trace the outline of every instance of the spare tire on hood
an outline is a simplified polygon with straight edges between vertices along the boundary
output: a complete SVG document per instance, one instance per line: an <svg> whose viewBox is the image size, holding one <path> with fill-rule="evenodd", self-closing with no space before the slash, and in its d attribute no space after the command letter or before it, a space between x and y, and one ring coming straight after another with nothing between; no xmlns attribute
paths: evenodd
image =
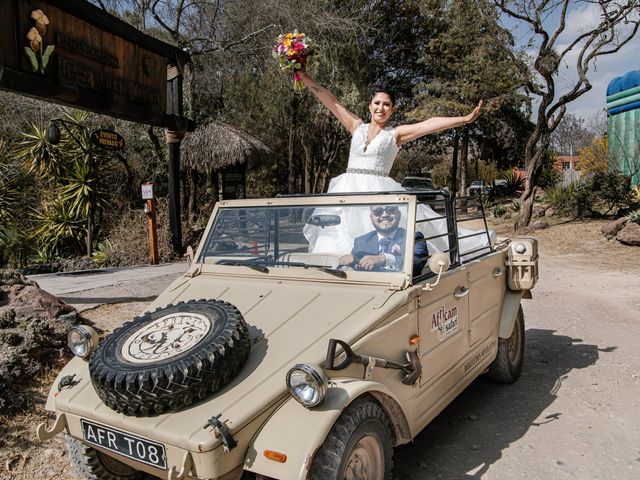
<svg viewBox="0 0 640 480"><path fill-rule="evenodd" d="M239 310L229 303L215 300L192 300L171 305L143 315L124 325L102 340L90 360L89 365L91 380L98 395L107 406L124 414L140 416L152 415L181 408L206 397L228 383L238 372L248 357L250 349L250 340L247 326Z"/></svg>

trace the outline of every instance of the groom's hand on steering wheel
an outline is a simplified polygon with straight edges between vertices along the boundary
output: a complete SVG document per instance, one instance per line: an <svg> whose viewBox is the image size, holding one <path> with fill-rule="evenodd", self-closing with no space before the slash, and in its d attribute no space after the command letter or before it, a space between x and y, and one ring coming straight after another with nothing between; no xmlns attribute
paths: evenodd
<svg viewBox="0 0 640 480"><path fill-rule="evenodd" d="M386 260L383 255L364 255L358 263L358 269L364 270L371 271L377 268L381 268L385 266Z"/></svg>
<svg viewBox="0 0 640 480"><path fill-rule="evenodd" d="M353 266L356 261L355 255L351 254L346 254L339 258L339 264L345 266Z"/></svg>

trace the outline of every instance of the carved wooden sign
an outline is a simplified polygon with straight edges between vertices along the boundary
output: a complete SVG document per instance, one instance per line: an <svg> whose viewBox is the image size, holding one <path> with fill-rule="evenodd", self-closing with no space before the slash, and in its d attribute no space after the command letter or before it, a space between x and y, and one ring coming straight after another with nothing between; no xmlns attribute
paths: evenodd
<svg viewBox="0 0 640 480"><path fill-rule="evenodd" d="M167 113L167 65L184 65L189 57L179 49L143 34L124 22L83 0L0 0L0 45L0 88L116 117L153 125L171 127L175 126L175 117Z"/></svg>
<svg viewBox="0 0 640 480"><path fill-rule="evenodd" d="M117 151L123 149L125 144L124 138L118 133L112 130L106 129L99 129L91 131L90 139L93 144L109 151Z"/></svg>

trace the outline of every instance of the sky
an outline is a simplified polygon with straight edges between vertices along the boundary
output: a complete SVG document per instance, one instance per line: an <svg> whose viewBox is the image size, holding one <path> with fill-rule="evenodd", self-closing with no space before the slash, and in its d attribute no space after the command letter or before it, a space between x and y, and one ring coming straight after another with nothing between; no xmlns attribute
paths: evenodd
<svg viewBox="0 0 640 480"><path fill-rule="evenodd" d="M591 90L567 105L567 112L588 120L601 113L605 108L606 100L606 88L611 80L632 70L640 70L640 32L618 52L613 54L601 56L589 70L588 77L592 85ZM578 2L570 2L574 5L568 11L565 31L559 38L558 47L562 48L579 34L580 30L586 26L595 24L599 19L599 15L593 4ZM560 93L564 93L571 79L577 78L575 64L578 52L567 54L565 65L560 68L559 75L556 80L556 90ZM523 26L507 18L503 18L504 26L510 29L515 36L519 44L524 45L530 37L530 33ZM549 18L544 22L547 29L555 28L558 22L557 15Z"/></svg>

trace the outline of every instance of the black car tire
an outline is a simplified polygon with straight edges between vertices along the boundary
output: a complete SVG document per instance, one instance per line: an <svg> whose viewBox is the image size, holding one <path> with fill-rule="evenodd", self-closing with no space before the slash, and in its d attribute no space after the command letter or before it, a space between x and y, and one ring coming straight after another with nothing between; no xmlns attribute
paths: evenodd
<svg viewBox="0 0 640 480"><path fill-rule="evenodd" d="M525 345L525 337L524 314L520 305L511 336L508 338L498 338L498 350L496 358L490 366L487 375L493 381L506 384L514 383L519 378L523 365Z"/></svg>
<svg viewBox="0 0 640 480"><path fill-rule="evenodd" d="M150 480L158 478L136 470L110 456L104 454L66 434L65 442L69 456L70 462L81 475L83 477L89 480Z"/></svg>
<svg viewBox="0 0 640 480"><path fill-rule="evenodd" d="M313 480L336 480L351 479L374 480L391 480L393 447L395 436L387 415L379 404L373 399L365 397L356 400L344 411L333 426L322 445L316 454L311 466L309 478Z"/></svg>
<svg viewBox="0 0 640 480"><path fill-rule="evenodd" d="M246 323L237 308L229 303L215 300L195 300L168 306L143 315L117 329L104 339L91 357L89 364L90 376L98 396L112 409L129 415L148 416L182 408L206 397L228 383L238 372L248 357L250 349L250 339Z"/></svg>

